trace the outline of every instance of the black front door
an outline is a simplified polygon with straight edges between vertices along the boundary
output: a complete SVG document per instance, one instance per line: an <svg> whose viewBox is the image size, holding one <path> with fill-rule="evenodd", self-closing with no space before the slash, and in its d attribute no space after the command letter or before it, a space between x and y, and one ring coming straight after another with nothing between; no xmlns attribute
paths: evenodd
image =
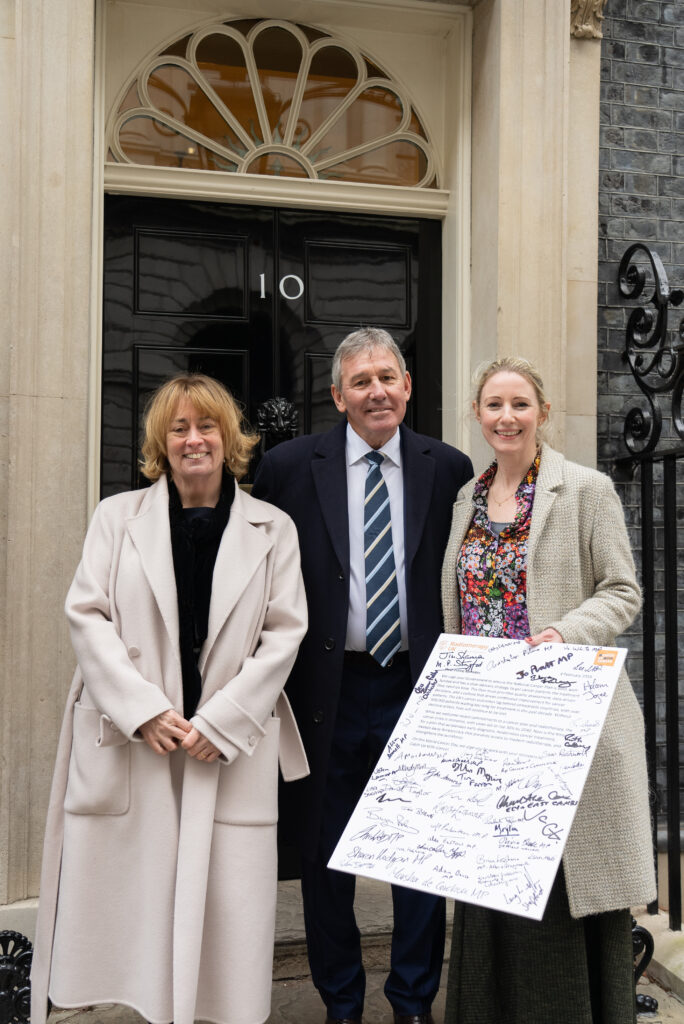
<svg viewBox="0 0 684 1024"><path fill-rule="evenodd" d="M441 225L436 221L110 196L105 204L101 491L104 496L142 484L137 468L142 412L148 396L164 379L178 372L201 371L222 380L244 406L248 420L256 426L258 405L271 397L282 396L296 404L300 433L325 430L339 419L329 394L331 357L344 336L361 325L387 328L403 350L415 384L407 422L422 432L441 437Z"/></svg>

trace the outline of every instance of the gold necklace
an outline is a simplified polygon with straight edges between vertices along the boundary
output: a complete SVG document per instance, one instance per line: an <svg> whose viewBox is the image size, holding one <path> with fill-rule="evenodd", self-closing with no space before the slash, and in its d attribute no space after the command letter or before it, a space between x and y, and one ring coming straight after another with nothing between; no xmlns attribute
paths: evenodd
<svg viewBox="0 0 684 1024"><path fill-rule="evenodd" d="M510 498L514 497L520 485L518 485L515 490L501 501L498 501L493 495L491 491L491 486L487 496L493 500L497 505L499 507L503 506Z"/></svg>

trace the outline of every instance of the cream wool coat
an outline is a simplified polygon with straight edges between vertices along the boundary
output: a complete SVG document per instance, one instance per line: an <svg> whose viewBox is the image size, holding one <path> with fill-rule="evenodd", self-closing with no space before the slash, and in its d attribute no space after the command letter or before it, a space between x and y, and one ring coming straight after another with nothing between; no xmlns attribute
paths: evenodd
<svg viewBox="0 0 684 1024"><path fill-rule="evenodd" d="M221 750L221 759L207 765L179 750L165 757L155 754L135 732L141 724L167 709L183 710L176 587L171 546L166 477L149 488L104 499L95 512L66 605L78 667L67 702L49 808L32 979L32 1024L45 1023L47 995L62 1008L113 1001L131 1006L149 1021L189 1024L198 1019L228 1024L258 1024L269 1016L276 889L277 755L287 779L300 778L309 770L287 699L281 693L307 625L296 530L288 516L237 489L215 564L207 640L199 657L204 690L192 723Z"/></svg>
<svg viewBox="0 0 684 1024"><path fill-rule="evenodd" d="M544 444L533 505L527 557L527 603L531 635L554 627L568 643L614 646L616 637L630 625L639 610L640 596L621 504L608 476L565 460L562 455ZM571 915L577 917L642 904L656 898L656 887L653 864L642 714L625 671L620 677L567 842L563 862ZM445 630L454 634L460 632L460 613L456 562L475 509L472 498L475 481L471 481L461 492L453 510L452 530L445 555L442 584Z"/></svg>

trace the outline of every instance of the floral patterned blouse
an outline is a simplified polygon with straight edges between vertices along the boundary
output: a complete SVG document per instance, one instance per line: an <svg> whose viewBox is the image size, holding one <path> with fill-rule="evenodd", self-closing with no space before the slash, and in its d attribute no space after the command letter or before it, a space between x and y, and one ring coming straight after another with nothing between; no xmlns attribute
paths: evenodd
<svg viewBox="0 0 684 1024"><path fill-rule="evenodd" d="M539 451L515 494L517 510L514 520L498 534L492 529L487 508L488 491L497 470L496 460L476 482L473 494L475 512L461 549L457 567L461 610L461 630L463 634L522 639L530 634L526 601L526 561L532 509L540 460Z"/></svg>

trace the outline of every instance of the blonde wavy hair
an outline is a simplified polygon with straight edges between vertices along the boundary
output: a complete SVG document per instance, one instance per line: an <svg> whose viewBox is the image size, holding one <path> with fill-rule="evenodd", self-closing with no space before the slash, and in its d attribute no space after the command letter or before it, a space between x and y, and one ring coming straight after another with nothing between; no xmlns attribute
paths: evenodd
<svg viewBox="0 0 684 1024"><path fill-rule="evenodd" d="M208 376L196 373L178 375L166 381L151 397L146 406L144 416L144 434L140 464L141 472L153 482L169 471L169 467L166 438L178 408L183 399L188 398L198 414L217 421L223 444L225 467L239 481L247 471L253 449L259 442L259 436L248 428L240 406L220 382Z"/></svg>
<svg viewBox="0 0 684 1024"><path fill-rule="evenodd" d="M533 363L523 357L515 356L505 356L498 359L482 363L477 368L473 376L472 395L473 406L479 408L483 387L491 377L500 372L506 372L518 374L527 380L533 387L540 409L544 414L545 418L543 423L538 426L536 434L539 441L548 439L550 412L548 408L549 403L544 390L543 380L538 370Z"/></svg>

